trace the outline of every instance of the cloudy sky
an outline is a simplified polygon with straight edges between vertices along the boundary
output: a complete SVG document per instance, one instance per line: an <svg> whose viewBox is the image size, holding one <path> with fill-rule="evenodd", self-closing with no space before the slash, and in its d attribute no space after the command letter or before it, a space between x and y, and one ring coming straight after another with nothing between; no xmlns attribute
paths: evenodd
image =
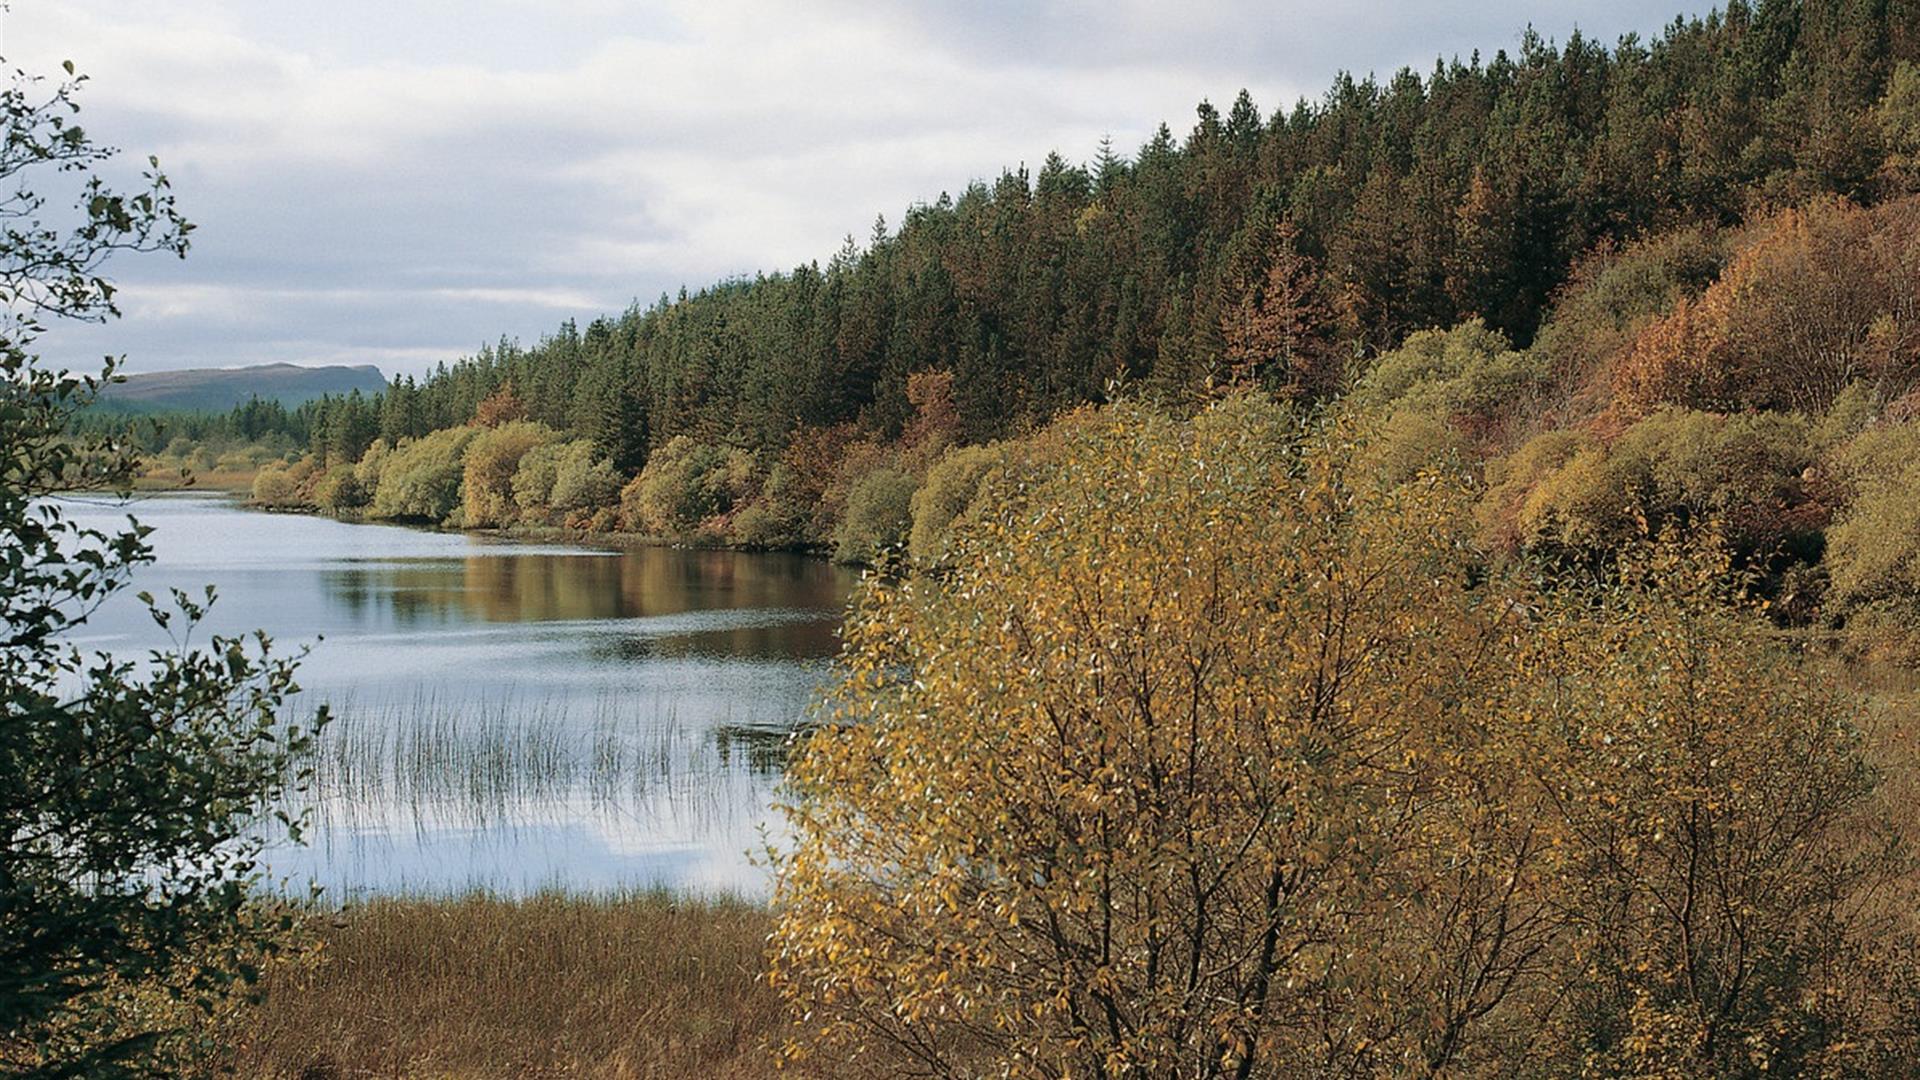
<svg viewBox="0 0 1920 1080"><path fill-rule="evenodd" d="M126 316L113 326L62 328L41 343L48 357L73 365L124 352L132 371L274 362L378 364L385 372L417 372L504 335L530 342L570 315L584 320L681 287L827 257L848 233L865 238L875 218L1057 150L1073 161L1091 158L1103 134L1130 152L1163 120L1184 134L1202 97L1223 105L1246 86L1264 111L1319 93L1338 70L1428 69L1435 57L1514 47L1527 23L1559 40L1575 28L1603 40L1659 30L1682 0L1412 0L1147 3L1140 0L744 3L739 0L331 0L322 4L241 0L14 0L0 19L0 50L9 65L50 73L68 58L92 79L81 97L88 131L139 159L157 153L197 231L189 258L132 257L115 264Z"/></svg>

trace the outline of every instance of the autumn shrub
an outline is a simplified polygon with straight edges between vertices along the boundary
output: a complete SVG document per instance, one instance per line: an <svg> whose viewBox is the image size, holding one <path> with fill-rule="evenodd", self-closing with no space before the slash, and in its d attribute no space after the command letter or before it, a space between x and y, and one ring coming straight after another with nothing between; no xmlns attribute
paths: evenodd
<svg viewBox="0 0 1920 1080"><path fill-rule="evenodd" d="M1370 476L1389 484L1411 480L1424 470L1433 468L1456 469L1474 458L1472 445L1454 425L1432 412L1399 408L1374 428L1357 461L1358 466Z"/></svg>
<svg viewBox="0 0 1920 1080"><path fill-rule="evenodd" d="M510 483L513 501L520 519L528 521L538 521L547 518L554 484L565 443L549 442L529 449L520 459Z"/></svg>
<svg viewBox="0 0 1920 1080"><path fill-rule="evenodd" d="M252 492L253 502L269 508L287 508L295 506L304 501L290 469L282 465L269 465L262 468L255 477Z"/></svg>
<svg viewBox="0 0 1920 1080"><path fill-rule="evenodd" d="M1522 689L1516 705L1548 728L1532 752L1539 793L1525 813L1551 831L1541 839L1567 845L1556 884L1568 949L1553 975L1562 1009L1531 1036L1530 1071L1543 1076L1913 1076L1917 1061L1912 924L1883 898L1911 885L1914 866L1873 794L1878 777L1862 752L1863 703L1836 685L1823 662L1786 652L1739 598L1724 545L1667 542L1629 551L1616 574L1591 587L1565 584L1533 606L1529 627L1511 642Z"/></svg>
<svg viewBox="0 0 1920 1080"><path fill-rule="evenodd" d="M462 508L462 488L465 452L479 434L479 429L465 426L440 430L402 444L380 457L377 483L371 504L371 513L378 518L443 523Z"/></svg>
<svg viewBox="0 0 1920 1080"><path fill-rule="evenodd" d="M1669 404L1722 412L1746 409L1823 411L1850 382L1870 378L1893 394L1913 382L1920 357L1920 201L1912 198L1868 211L1841 200L1820 201L1775 215L1752 227L1719 279L1696 300L1682 298L1670 313L1644 327L1617 370L1614 389L1621 408L1641 414Z"/></svg>
<svg viewBox="0 0 1920 1080"><path fill-rule="evenodd" d="M589 439L544 443L529 450L521 459L510 482L513 503L522 521L546 522L617 507L622 486L619 475Z"/></svg>
<svg viewBox="0 0 1920 1080"><path fill-rule="evenodd" d="M601 455L589 440L575 440L559 445L551 486L548 491L547 506L565 515L597 511L617 504L621 486L620 478L611 462Z"/></svg>
<svg viewBox="0 0 1920 1080"><path fill-rule="evenodd" d="M840 481L845 463L856 446L865 447L855 424L844 423L828 427L801 427L791 434L776 466L780 476L778 504L770 507L778 514L788 511L804 516L804 531L809 542L827 541L844 508L845 485ZM770 473L769 484L771 489L774 475Z"/></svg>
<svg viewBox="0 0 1920 1080"><path fill-rule="evenodd" d="M1852 703L1805 673L1730 604L1718 547L1665 544L1597 585L1532 586L1489 572L1466 542L1470 491L1439 471L1393 486L1360 471L1352 424L1307 424L1263 400L1233 398L1185 424L1128 405L1070 415L1052 430L1063 451L992 490L999 504L956 522L946 573L870 579L855 602L840 682L788 775L789 845L777 855L770 979L795 1018L788 1055L892 1076L1877 1075L1903 1060L1894 984L1865 954L1901 955L1860 902L1902 869L1862 811L1873 780L1857 752Z"/></svg>
<svg viewBox="0 0 1920 1080"><path fill-rule="evenodd" d="M912 525L912 499L918 485L912 475L893 468L883 466L861 476L850 488L845 516L835 533L834 559L844 563L872 563L905 542Z"/></svg>
<svg viewBox="0 0 1920 1080"><path fill-rule="evenodd" d="M1720 232L1699 226L1668 231L1619 247L1602 247L1577 261L1532 346L1559 383L1573 412L1588 416L1604 407L1611 390L1604 375L1632 343L1638 332L1653 320L1671 311L1682 298L1696 298L1714 281L1725 264L1727 240Z"/></svg>
<svg viewBox="0 0 1920 1080"><path fill-rule="evenodd" d="M769 549L803 546L818 542L811 526L815 504L809 502L796 471L784 460L777 460L769 471L757 497L734 514L731 521L730 541L751 548Z"/></svg>
<svg viewBox="0 0 1920 1080"><path fill-rule="evenodd" d="M376 438L367 448L354 464L355 477L364 492L368 493L370 503L372 494L376 491L380 480L381 472L393 450L393 445L385 439Z"/></svg>
<svg viewBox="0 0 1920 1080"><path fill-rule="evenodd" d="M1836 461L1853 495L1829 531L1826 563L1838 616L1846 621L1865 650L1908 658L1920 654L1920 499L1914 497L1920 483L1920 421L1871 425L1838 451Z"/></svg>
<svg viewBox="0 0 1920 1080"><path fill-rule="evenodd" d="M1526 407L1548 386L1547 373L1538 355L1513 350L1505 337L1475 319L1445 331L1431 330L1411 334L1401 348L1383 355L1355 386L1352 402L1359 407L1382 411L1418 411L1459 426L1464 432L1477 437L1494 436L1503 430L1505 418Z"/></svg>
<svg viewBox="0 0 1920 1080"><path fill-rule="evenodd" d="M973 500L987 474L1005 460L1005 450L997 445L960 447L951 450L929 469L924 480L913 494L910 501L911 522L908 549L915 561L927 563L937 562L946 551L950 526Z"/></svg>
<svg viewBox="0 0 1920 1080"><path fill-rule="evenodd" d="M1800 416L1772 413L1733 416L1669 408L1639 421L1610 445L1567 434L1541 436L1522 459L1492 470L1484 520L1493 534L1514 536L1523 544L1602 555L1667 526L1712 523L1740 555L1788 554L1807 561L1818 557L1820 534L1831 508L1810 493L1803 477L1814 461L1810 423Z"/></svg>
<svg viewBox="0 0 1920 1080"><path fill-rule="evenodd" d="M709 477L724 465L724 451L717 447L699 443L686 436L678 436L653 452L642 472L627 484L621 495L622 525L629 530L665 536L682 533L721 508Z"/></svg>
<svg viewBox="0 0 1920 1080"><path fill-rule="evenodd" d="M1485 468L1486 489L1475 509L1482 542L1495 551L1512 552L1540 535L1551 519L1545 504L1553 494L1542 486L1580 453L1601 453L1593 439L1577 429L1554 429L1536 435L1510 454L1487 461Z"/></svg>
<svg viewBox="0 0 1920 1080"><path fill-rule="evenodd" d="M472 528L498 527L513 524L519 517L514 481L522 461L531 450L557 440L557 433L544 425L522 419L501 419L490 425L479 425L483 428L469 443L465 454L462 490L465 526Z"/></svg>
<svg viewBox="0 0 1920 1080"><path fill-rule="evenodd" d="M645 467L620 493L621 521L625 529L664 536L683 535L751 500L761 481L758 459L749 451L700 443L686 436L677 436L651 454Z"/></svg>
<svg viewBox="0 0 1920 1080"><path fill-rule="evenodd" d="M368 492L360 481L355 465L347 463L339 463L328 468L314 484L314 504L324 512L337 515L352 513L364 507L369 500Z"/></svg>

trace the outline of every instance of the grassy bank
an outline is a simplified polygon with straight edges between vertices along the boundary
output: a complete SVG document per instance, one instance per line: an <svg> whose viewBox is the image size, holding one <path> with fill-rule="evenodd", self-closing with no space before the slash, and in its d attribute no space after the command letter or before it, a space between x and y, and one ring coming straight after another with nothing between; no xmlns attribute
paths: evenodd
<svg viewBox="0 0 1920 1080"><path fill-rule="evenodd" d="M774 1068L767 1046L780 1036L780 1006L759 978L769 917L751 903L645 893L606 898L543 896L518 901L477 896L446 900L377 900L314 921L317 946L306 958L267 975L265 1001L243 1013L228 1063L238 1075L314 1079L338 1077L762 1077Z"/></svg>

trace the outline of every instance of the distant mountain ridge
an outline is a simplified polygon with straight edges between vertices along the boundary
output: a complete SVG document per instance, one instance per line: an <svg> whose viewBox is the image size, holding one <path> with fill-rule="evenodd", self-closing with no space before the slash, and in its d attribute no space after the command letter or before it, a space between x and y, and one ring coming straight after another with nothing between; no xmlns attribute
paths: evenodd
<svg viewBox="0 0 1920 1080"><path fill-rule="evenodd" d="M372 365L299 366L288 362L229 369L190 369L127 375L125 382L103 388L96 406L110 411L133 413L183 412L224 412L255 398L292 407L327 394L378 393L387 386L382 372Z"/></svg>

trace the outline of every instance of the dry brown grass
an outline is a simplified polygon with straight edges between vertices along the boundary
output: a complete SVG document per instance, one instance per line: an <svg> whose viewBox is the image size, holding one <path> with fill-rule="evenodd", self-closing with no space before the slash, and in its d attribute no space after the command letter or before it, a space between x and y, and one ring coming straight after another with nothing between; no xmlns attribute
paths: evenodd
<svg viewBox="0 0 1920 1080"><path fill-rule="evenodd" d="M397 1077L759 1077L769 1075L783 1022L780 1004L759 978L769 918L764 908L745 902L639 894L606 899L548 895L519 901L475 896L448 900L375 900L316 921L319 948L304 961L268 974L265 1001L243 1013L232 1041L231 1066L242 1076L302 1078Z"/></svg>
<svg viewBox="0 0 1920 1080"><path fill-rule="evenodd" d="M150 461L132 481L132 487L138 491L208 491L250 494L259 471L258 468L197 470L188 475L177 468L163 463Z"/></svg>

